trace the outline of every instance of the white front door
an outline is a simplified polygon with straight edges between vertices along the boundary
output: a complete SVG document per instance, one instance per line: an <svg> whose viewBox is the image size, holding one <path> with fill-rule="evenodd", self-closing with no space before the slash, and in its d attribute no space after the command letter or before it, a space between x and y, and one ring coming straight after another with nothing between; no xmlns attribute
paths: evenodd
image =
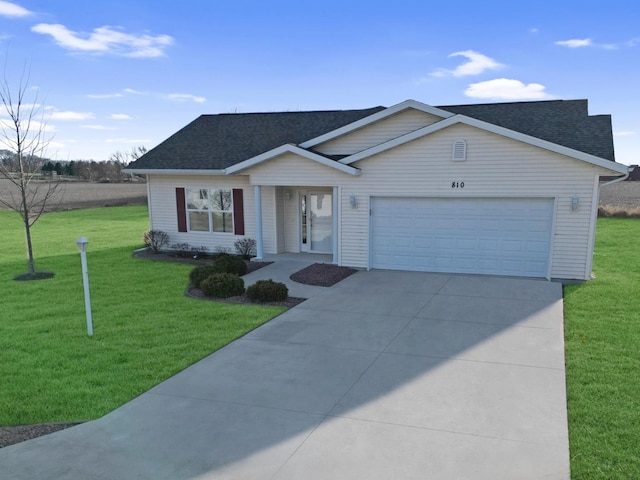
<svg viewBox="0 0 640 480"><path fill-rule="evenodd" d="M322 253L332 253L332 193L302 192L300 196L300 211L301 241L300 250L303 252Z"/></svg>

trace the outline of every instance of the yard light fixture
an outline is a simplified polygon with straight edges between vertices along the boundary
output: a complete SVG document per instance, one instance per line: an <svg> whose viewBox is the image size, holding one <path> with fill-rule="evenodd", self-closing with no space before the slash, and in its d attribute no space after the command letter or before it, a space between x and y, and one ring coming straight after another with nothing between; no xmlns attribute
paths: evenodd
<svg viewBox="0 0 640 480"><path fill-rule="evenodd" d="M88 335L93 337L93 330L91 309L89 287L86 253L88 241L85 237L81 237L75 242L79 252L80 250L83 281L87 328Z"/></svg>
<svg viewBox="0 0 640 480"><path fill-rule="evenodd" d="M356 208L357 206L357 199L355 194L351 194L349 199L350 205L352 208Z"/></svg>

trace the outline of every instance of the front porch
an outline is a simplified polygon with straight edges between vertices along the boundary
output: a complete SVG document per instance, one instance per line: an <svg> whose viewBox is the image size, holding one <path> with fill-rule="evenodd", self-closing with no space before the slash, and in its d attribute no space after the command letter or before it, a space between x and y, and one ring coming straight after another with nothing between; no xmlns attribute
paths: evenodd
<svg viewBox="0 0 640 480"><path fill-rule="evenodd" d="M266 186L254 185L256 232L256 260L270 260L274 258L315 263L329 263L338 264L338 244L339 232L338 228L339 204L338 186Z"/></svg>

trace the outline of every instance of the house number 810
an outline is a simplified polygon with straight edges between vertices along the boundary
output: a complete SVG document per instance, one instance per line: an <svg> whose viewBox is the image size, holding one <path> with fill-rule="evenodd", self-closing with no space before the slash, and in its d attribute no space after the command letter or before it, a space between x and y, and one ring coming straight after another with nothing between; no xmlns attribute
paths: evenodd
<svg viewBox="0 0 640 480"><path fill-rule="evenodd" d="M453 181L451 185L451 188L464 188L464 185L465 187L464 181L459 182Z"/></svg>

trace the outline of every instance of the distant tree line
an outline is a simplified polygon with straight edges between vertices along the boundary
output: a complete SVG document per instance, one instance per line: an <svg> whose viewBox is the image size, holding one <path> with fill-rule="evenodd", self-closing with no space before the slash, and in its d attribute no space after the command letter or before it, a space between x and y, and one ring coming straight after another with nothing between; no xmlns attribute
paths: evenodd
<svg viewBox="0 0 640 480"><path fill-rule="evenodd" d="M41 174L47 177L58 176L73 177L79 180L101 182L119 182L131 180L131 176L122 172L131 162L144 154L148 150L143 146L134 147L130 152L122 152L118 151L113 154L105 161L84 160L58 161L54 162L50 159L42 158L34 159L40 167ZM17 170L18 164L15 154L7 150L0 150L0 165L9 172Z"/></svg>

